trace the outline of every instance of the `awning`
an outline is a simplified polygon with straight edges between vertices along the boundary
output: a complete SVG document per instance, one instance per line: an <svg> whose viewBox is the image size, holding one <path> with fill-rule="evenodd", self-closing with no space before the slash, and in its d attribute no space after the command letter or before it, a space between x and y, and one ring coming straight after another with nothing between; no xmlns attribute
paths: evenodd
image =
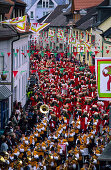
<svg viewBox="0 0 111 170"><path fill-rule="evenodd" d="M102 35L101 33L102 36L107 38L110 37L111 37L111 26L109 29L104 32L103 33Z"/></svg>
<svg viewBox="0 0 111 170"><path fill-rule="evenodd" d="M12 95L11 91L5 86L0 86L0 100L2 100L6 99Z"/></svg>

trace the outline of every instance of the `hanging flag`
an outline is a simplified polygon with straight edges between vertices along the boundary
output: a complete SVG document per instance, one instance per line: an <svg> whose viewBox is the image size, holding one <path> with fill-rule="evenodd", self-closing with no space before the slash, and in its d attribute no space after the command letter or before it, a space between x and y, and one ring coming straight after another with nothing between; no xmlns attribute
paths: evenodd
<svg viewBox="0 0 111 170"><path fill-rule="evenodd" d="M10 53L11 52L7 53L8 57L12 54Z"/></svg>
<svg viewBox="0 0 111 170"><path fill-rule="evenodd" d="M18 72L19 71L13 71L14 78L15 76L16 78L16 76Z"/></svg>
<svg viewBox="0 0 111 170"><path fill-rule="evenodd" d="M34 32L35 33L39 32L40 31L50 24L51 23L31 23L30 27L30 31Z"/></svg>
<svg viewBox="0 0 111 170"><path fill-rule="evenodd" d="M1 56L4 56L4 54L5 53L1 52Z"/></svg>
<svg viewBox="0 0 111 170"><path fill-rule="evenodd" d="M19 51L19 49L16 49L17 54Z"/></svg>
<svg viewBox="0 0 111 170"><path fill-rule="evenodd" d="M89 66L89 68L92 74L93 74L95 70L95 66Z"/></svg>
<svg viewBox="0 0 111 170"><path fill-rule="evenodd" d="M16 26L17 29L22 32L25 32L26 28L26 21L24 22L18 23Z"/></svg>
<svg viewBox="0 0 111 170"><path fill-rule="evenodd" d="M97 57L95 59L96 78L98 91L98 94L99 100L106 100L110 101L109 100L111 101L111 58L105 57L103 58L102 56L101 58Z"/></svg>
<svg viewBox="0 0 111 170"><path fill-rule="evenodd" d="M20 72L21 74L25 72L27 70L24 70Z"/></svg>
<svg viewBox="0 0 111 170"><path fill-rule="evenodd" d="M34 73L38 70L31 70L32 73Z"/></svg>
<svg viewBox="0 0 111 170"><path fill-rule="evenodd" d="M25 16L14 18L7 20L1 21L0 23L5 24L10 24L14 25L20 23L24 23L26 20L27 16L25 14Z"/></svg>

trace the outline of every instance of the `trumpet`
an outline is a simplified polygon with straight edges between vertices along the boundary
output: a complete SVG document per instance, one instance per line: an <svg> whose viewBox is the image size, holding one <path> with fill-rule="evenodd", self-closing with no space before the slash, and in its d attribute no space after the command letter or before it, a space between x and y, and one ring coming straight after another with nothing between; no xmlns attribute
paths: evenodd
<svg viewBox="0 0 111 170"><path fill-rule="evenodd" d="M45 104L44 104L40 106L40 112L44 114L47 114L49 111L49 106Z"/></svg>

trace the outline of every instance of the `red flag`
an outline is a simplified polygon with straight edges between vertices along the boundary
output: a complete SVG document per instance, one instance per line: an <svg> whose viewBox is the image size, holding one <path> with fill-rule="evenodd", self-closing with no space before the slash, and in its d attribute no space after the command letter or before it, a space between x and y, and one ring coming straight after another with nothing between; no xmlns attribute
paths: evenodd
<svg viewBox="0 0 111 170"><path fill-rule="evenodd" d="M16 49L17 54L19 51L19 49Z"/></svg>
<svg viewBox="0 0 111 170"><path fill-rule="evenodd" d="M76 56L78 52L73 52L74 56L76 57Z"/></svg>
<svg viewBox="0 0 111 170"><path fill-rule="evenodd" d="M27 53L29 53L29 50L27 50Z"/></svg>
<svg viewBox="0 0 111 170"><path fill-rule="evenodd" d="M8 57L12 54L10 53L11 52L7 53Z"/></svg>
<svg viewBox="0 0 111 170"><path fill-rule="evenodd" d="M16 78L16 76L18 72L19 71L13 71L14 78L15 76Z"/></svg>
<svg viewBox="0 0 111 170"><path fill-rule="evenodd" d="M38 70L31 70L32 73L34 73Z"/></svg>
<svg viewBox="0 0 111 170"><path fill-rule="evenodd" d="M46 51L47 55L50 56L50 52Z"/></svg>
<svg viewBox="0 0 111 170"><path fill-rule="evenodd" d="M89 68L92 74L93 74L94 70L95 70L95 66L89 66Z"/></svg>
<svg viewBox="0 0 111 170"><path fill-rule="evenodd" d="M20 53L23 55L24 55L24 53Z"/></svg>
<svg viewBox="0 0 111 170"><path fill-rule="evenodd" d="M100 51L95 51L95 55L97 55L99 52Z"/></svg>
<svg viewBox="0 0 111 170"><path fill-rule="evenodd" d="M109 52L109 50L106 50L107 55Z"/></svg>
<svg viewBox="0 0 111 170"><path fill-rule="evenodd" d="M64 54L64 53L60 53L61 55L62 58Z"/></svg>

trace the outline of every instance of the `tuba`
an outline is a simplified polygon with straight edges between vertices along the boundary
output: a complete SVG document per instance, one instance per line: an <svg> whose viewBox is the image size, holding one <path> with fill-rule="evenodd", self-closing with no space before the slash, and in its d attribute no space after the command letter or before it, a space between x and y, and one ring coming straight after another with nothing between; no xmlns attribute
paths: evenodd
<svg viewBox="0 0 111 170"><path fill-rule="evenodd" d="M44 114L47 114L49 111L49 106L45 104L44 104L40 106L40 112Z"/></svg>

